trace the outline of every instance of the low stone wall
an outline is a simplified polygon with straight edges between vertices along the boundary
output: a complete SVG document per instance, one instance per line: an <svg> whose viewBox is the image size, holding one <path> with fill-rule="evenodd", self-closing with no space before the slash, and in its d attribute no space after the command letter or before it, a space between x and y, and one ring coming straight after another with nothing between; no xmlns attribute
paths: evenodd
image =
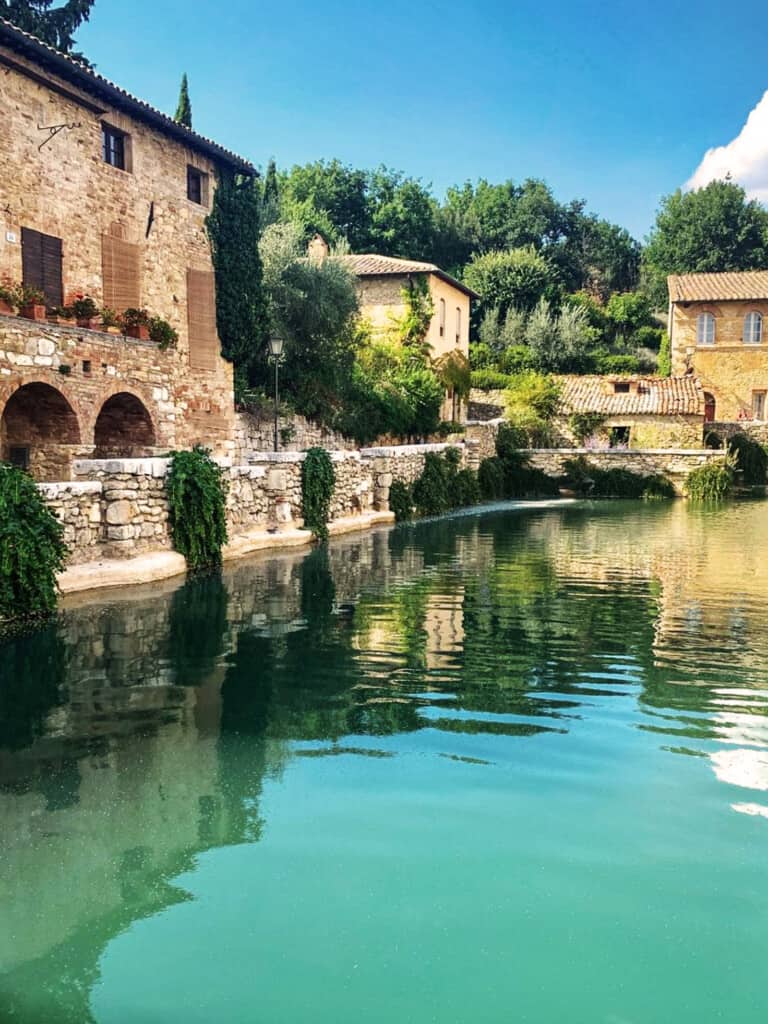
<svg viewBox="0 0 768 1024"><path fill-rule="evenodd" d="M531 465L552 476L563 476L565 462L582 455L592 464L602 469L621 469L641 475L661 474L669 478L678 493L682 493L685 480L692 471L714 459L722 458L722 453L710 450L676 449L623 450L619 449L596 450L580 448L576 449L532 449L525 452Z"/></svg>
<svg viewBox="0 0 768 1024"><path fill-rule="evenodd" d="M768 445L768 422L752 421L742 421L730 422L714 421L705 423L704 431L705 435L710 432L715 433L722 438L730 438L737 434L742 433L763 445Z"/></svg>
<svg viewBox="0 0 768 1024"><path fill-rule="evenodd" d="M149 552L172 550L168 522L169 513L165 482L171 460L162 458L74 460L75 482L39 484L45 499L64 525L66 542L70 547L70 566L107 559L127 559ZM301 468L306 453L292 452L256 452L249 463L234 466L221 459L227 485L227 523L231 542L253 531L295 529L302 526ZM444 452L451 445L437 444L331 452L337 482L331 506L331 522L389 510L389 490L394 478L412 483L422 471L427 452ZM478 466L475 445L459 446L464 464Z"/></svg>
<svg viewBox="0 0 768 1024"><path fill-rule="evenodd" d="M355 450L355 443L341 434L322 427L297 414L279 418L279 445L281 451L301 452L313 447L322 447L330 451ZM235 446L234 457L235 461L247 461L257 453L272 450L274 441L274 422L271 417L247 412L240 412L235 415Z"/></svg>

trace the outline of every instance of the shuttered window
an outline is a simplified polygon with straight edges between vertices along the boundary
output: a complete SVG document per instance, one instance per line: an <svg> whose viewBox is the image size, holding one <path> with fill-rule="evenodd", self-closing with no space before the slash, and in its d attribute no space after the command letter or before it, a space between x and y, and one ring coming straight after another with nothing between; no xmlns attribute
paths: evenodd
<svg viewBox="0 0 768 1024"><path fill-rule="evenodd" d="M62 242L60 238L44 234L22 226L22 262L23 284L40 289L44 293L46 305L50 307L63 305L62 266Z"/></svg>
<svg viewBox="0 0 768 1024"><path fill-rule="evenodd" d="M102 239L103 301L105 306L120 313L129 308L139 308L141 304L140 273L140 247L112 235L104 234Z"/></svg>
<svg viewBox="0 0 768 1024"><path fill-rule="evenodd" d="M189 336L189 365L194 369L211 370L215 369L219 352L219 343L216 326L215 296L214 273L187 269L188 330Z"/></svg>

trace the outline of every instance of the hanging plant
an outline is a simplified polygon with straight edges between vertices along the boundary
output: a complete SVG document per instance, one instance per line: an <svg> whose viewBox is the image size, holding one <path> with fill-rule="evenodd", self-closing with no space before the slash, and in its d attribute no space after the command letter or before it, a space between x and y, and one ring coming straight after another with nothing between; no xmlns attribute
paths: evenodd
<svg viewBox="0 0 768 1024"><path fill-rule="evenodd" d="M330 514L330 508L335 486L335 473L330 455L324 448L316 447L308 449L302 467L302 513L305 527L311 530L320 541L327 541L328 533L327 526Z"/></svg>
<svg viewBox="0 0 768 1024"><path fill-rule="evenodd" d="M55 608L57 595L56 574L63 570L68 550L64 542L62 525L46 505L38 487L30 476L22 470L0 462L0 620L19 620L50 614Z"/></svg>
<svg viewBox="0 0 768 1024"><path fill-rule="evenodd" d="M198 444L190 451L173 452L166 486L169 505L169 524L174 546L185 558L190 568L195 569L221 564L221 550L227 539L225 498L226 492L222 469L213 461L208 450Z"/></svg>

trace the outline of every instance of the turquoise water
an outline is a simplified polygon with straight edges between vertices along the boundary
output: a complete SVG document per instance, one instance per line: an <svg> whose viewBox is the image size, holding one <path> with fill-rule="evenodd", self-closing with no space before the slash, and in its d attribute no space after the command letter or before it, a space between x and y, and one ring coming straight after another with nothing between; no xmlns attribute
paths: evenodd
<svg viewBox="0 0 768 1024"><path fill-rule="evenodd" d="M681 502L652 506L624 503L473 515L335 541L328 550L254 560L211 578L68 602L54 626L0 647L0 1020L36 1024L289 1024L565 1022L572 1024L763 1024L768 1018L765 967L768 944L768 506L757 503L699 512Z"/></svg>

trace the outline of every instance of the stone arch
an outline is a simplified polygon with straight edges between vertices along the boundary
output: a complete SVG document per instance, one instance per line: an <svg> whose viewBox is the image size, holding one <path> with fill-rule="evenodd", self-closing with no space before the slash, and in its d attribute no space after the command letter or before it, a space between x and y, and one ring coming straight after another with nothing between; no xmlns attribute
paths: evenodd
<svg viewBox="0 0 768 1024"><path fill-rule="evenodd" d="M117 391L105 399L100 409L94 425L94 458L137 458L151 455L156 442L156 432L152 417L144 402L134 394L128 391Z"/></svg>
<svg viewBox="0 0 768 1024"><path fill-rule="evenodd" d="M61 391L49 384L39 381L34 381L19 386L8 398L0 418L0 454L3 459L28 468L35 478L42 481L69 480L71 459L81 442L81 432L77 416L71 404Z"/></svg>

